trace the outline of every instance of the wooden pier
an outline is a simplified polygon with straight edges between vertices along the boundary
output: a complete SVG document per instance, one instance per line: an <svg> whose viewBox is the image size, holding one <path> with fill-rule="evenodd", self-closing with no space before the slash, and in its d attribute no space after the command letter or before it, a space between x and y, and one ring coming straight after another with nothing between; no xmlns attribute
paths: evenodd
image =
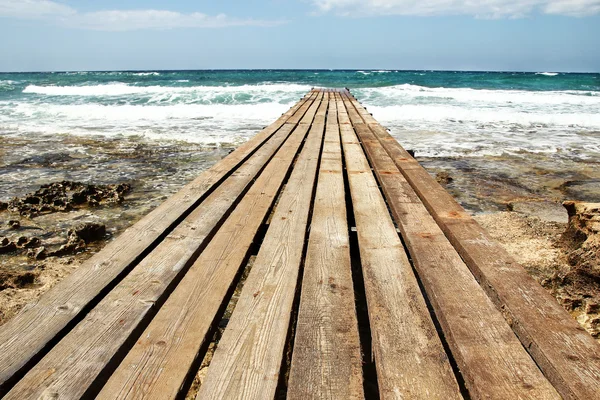
<svg viewBox="0 0 600 400"><path fill-rule="evenodd" d="M64 280L0 328L0 395L8 399L145 398L170 399L186 397L201 364L205 372L197 399L393 399L600 399L600 347L563 308L508 255L346 90L312 90L290 110L118 237Z"/></svg>

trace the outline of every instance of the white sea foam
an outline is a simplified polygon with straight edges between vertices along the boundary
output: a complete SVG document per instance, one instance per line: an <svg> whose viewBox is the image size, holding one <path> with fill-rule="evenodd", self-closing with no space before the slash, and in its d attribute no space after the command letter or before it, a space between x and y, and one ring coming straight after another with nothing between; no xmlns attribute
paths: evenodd
<svg viewBox="0 0 600 400"><path fill-rule="evenodd" d="M310 90L310 86L305 85L287 84L272 84L252 85L230 86L204 86L182 87L148 86L136 86L123 83L110 83L112 84L76 86L47 86L29 85L23 91L23 93L37 94L53 96L120 96L137 94L192 93L240 93L263 92L267 93L282 92L305 92Z"/></svg>
<svg viewBox="0 0 600 400"><path fill-rule="evenodd" d="M565 154L575 153L584 157L600 157L600 91L564 91L480 90L465 88L432 88L406 84L388 87L355 89L353 93L406 147L416 149L419 156L497 155L505 153L535 152ZM22 134L49 134L66 133L82 135L140 135L154 139L180 140L203 143L240 142L275 120L311 88L307 85L277 83L269 84L213 87L209 86L175 87L127 85L121 82L101 85L73 86L28 86L24 91L34 96L25 96L22 101L0 102L0 130L8 130Z"/></svg>
<svg viewBox="0 0 600 400"><path fill-rule="evenodd" d="M557 74L559 73L549 72L540 72L536 73L536 75L551 76L549 77L555 76L559 75Z"/></svg>
<svg viewBox="0 0 600 400"><path fill-rule="evenodd" d="M0 102L0 130L16 131L25 134L59 134L66 133L80 135L132 135L164 140L179 140L192 142L218 144L224 142L230 143L244 140L272 122L289 108L290 104L269 103L238 105L215 104L211 105L195 104L170 106L148 105L123 105L73 104L68 105L20 103L15 105L7 102Z"/></svg>
<svg viewBox="0 0 600 400"><path fill-rule="evenodd" d="M379 105L398 104L409 104L416 101L450 103L454 101L464 103L478 103L494 105L503 104L507 105L524 103L549 105L556 104L579 104L600 105L600 92L582 91L549 91L495 90L463 88L432 88L408 84L403 84L389 87L360 89L353 91L367 102Z"/></svg>
<svg viewBox="0 0 600 400"><path fill-rule="evenodd" d="M140 73L135 73L132 75L139 76L160 76L160 73L156 72L138 72Z"/></svg>
<svg viewBox="0 0 600 400"><path fill-rule="evenodd" d="M510 90L487 90L440 88L429 88L407 84L383 88L360 89L353 92L375 117L392 131L406 147L417 149L421 156L499 155L505 153L535 152L554 153L564 151L564 153L575 152L583 156L592 157L600 155L600 92L565 91L541 92Z"/></svg>

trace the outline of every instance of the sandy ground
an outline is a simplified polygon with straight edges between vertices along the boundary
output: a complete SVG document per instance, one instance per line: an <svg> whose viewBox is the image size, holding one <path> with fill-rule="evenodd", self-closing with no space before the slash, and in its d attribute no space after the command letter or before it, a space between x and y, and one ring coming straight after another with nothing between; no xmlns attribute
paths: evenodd
<svg viewBox="0 0 600 400"><path fill-rule="evenodd" d="M0 291L0 325L4 323L20 310L27 304L35 301L43 294L78 267L84 258L88 258L92 254L88 254L82 256L61 258L54 257L38 262L32 270L27 272L27 279L18 279L23 274L5 274L0 276L12 286ZM17 282L13 282L17 276Z"/></svg>

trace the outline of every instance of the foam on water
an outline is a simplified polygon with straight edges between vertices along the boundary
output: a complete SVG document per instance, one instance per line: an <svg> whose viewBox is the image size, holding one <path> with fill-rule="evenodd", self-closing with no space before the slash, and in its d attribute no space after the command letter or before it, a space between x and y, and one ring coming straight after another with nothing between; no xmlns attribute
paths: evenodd
<svg viewBox="0 0 600 400"><path fill-rule="evenodd" d="M491 104L513 104L524 103L549 105L554 104L579 104L600 105L600 92L584 91L535 91L513 90L494 90L463 88L432 88L409 84L398 85L380 88L368 88L355 90L364 100L376 104L389 104L390 101L404 103L419 100L427 101L429 100L447 102L451 101L468 102L477 102Z"/></svg>
<svg viewBox="0 0 600 400"><path fill-rule="evenodd" d="M19 103L14 107L0 101L0 129L17 134L63 134L116 136L120 135L135 136L142 136L153 139L186 141L205 144L237 143L248 138L267 125L271 123L289 108L290 104L269 103L236 105L218 104L209 105L195 104L179 104L175 106L74 104L68 105Z"/></svg>
<svg viewBox="0 0 600 400"><path fill-rule="evenodd" d="M464 88L430 88L407 84L388 87L355 90L357 96L380 123L390 128L391 132L407 147L417 149L421 156L443 157L466 155L472 156L499 155L510 153L530 152L575 154L588 159L600 155L600 97L598 92L570 91L554 91L542 92L511 90L488 90Z"/></svg>
<svg viewBox="0 0 600 400"><path fill-rule="evenodd" d="M283 92L287 93L292 92L305 92L310 90L310 86L302 85L278 84L252 85L232 86L202 86L180 87L156 86L136 86L123 83L110 83L112 84L76 86L47 86L29 85L22 92L27 93L55 96L119 96L137 94L176 93L176 92L187 93L213 93L217 92L230 93L244 93L259 92L272 93Z"/></svg>
<svg viewBox="0 0 600 400"><path fill-rule="evenodd" d="M353 87L352 92L406 147L415 149L420 156L471 156L529 152L592 158L600 156L600 89L597 76L573 76L549 72L537 73L474 73L418 71L365 70L359 71L162 71L49 74L33 79L8 74L0 80L0 112L0 134L25 135L62 134L118 136L141 136L158 140L180 140L205 144L239 143L276 119L314 86Z"/></svg>

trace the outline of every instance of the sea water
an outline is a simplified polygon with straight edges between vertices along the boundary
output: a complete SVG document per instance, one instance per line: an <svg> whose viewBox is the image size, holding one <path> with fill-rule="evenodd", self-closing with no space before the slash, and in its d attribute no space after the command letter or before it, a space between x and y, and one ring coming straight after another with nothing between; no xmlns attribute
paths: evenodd
<svg viewBox="0 0 600 400"><path fill-rule="evenodd" d="M600 155L600 74L561 73L418 71L372 70L228 70L224 71L128 71L29 73L0 73L0 173L0 200L31 190L37 184L64 178L105 183L152 177L152 169L158 170L154 185L167 184L177 177L174 190L212 162L272 122L314 87L348 87L362 104L407 148L414 150L422 160L467 160L506 157L535 158L547 163L595 163ZM217 152L207 160L196 157L199 152ZM145 151L153 156L135 158Z"/></svg>

